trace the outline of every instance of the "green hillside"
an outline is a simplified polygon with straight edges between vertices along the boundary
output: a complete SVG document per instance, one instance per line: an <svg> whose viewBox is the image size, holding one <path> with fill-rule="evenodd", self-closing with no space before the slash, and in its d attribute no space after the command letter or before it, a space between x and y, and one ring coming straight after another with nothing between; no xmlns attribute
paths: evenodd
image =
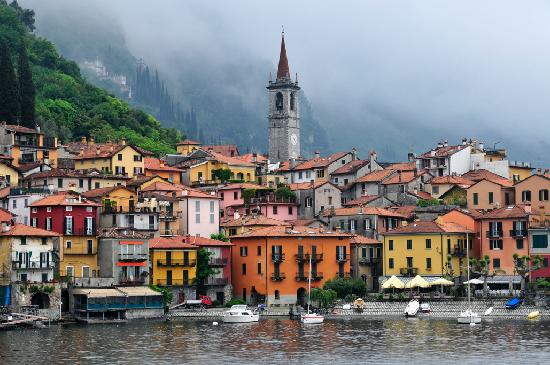
<svg viewBox="0 0 550 365"><path fill-rule="evenodd" d="M34 28L34 15L32 11L21 9L17 4L8 5L5 0L0 0L0 41L7 45L11 52L14 68L16 69L22 42L26 45L36 93L36 121L47 134L57 136L64 142L78 139L82 136L94 136L97 141L115 140L125 137L129 142L159 154L172 152L176 142L183 137L177 129L163 128L158 120L143 111L130 107L126 102L87 82L82 76L77 64L62 57L53 43L44 38L35 36L32 32ZM21 120L21 125L33 125L33 121ZM18 121L6 121L12 123Z"/></svg>

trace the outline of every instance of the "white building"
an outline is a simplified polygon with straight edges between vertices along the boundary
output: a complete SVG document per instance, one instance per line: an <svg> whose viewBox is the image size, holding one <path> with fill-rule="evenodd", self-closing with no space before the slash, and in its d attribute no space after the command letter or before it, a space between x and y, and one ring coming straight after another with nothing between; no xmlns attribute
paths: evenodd
<svg viewBox="0 0 550 365"><path fill-rule="evenodd" d="M209 238L211 234L215 234L219 233L220 221L219 222L220 213L219 202L220 200L217 196L191 189L178 192L179 207L182 213L182 217L180 220L180 228L184 234Z"/></svg>
<svg viewBox="0 0 550 365"><path fill-rule="evenodd" d="M9 211L16 216L14 222L29 225L30 223L30 210L29 205L38 200L42 199L51 193L46 189L35 189L11 188L7 201L7 206L3 208L10 210Z"/></svg>

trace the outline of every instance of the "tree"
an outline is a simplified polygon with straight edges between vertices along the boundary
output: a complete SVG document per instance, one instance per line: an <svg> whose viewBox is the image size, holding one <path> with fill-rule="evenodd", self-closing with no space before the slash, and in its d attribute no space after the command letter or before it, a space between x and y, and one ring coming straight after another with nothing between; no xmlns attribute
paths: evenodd
<svg viewBox="0 0 550 365"><path fill-rule="evenodd" d="M18 3L14 0L9 6L15 10L21 22L32 32L35 30L35 20L34 18L35 14L34 10L21 8Z"/></svg>
<svg viewBox="0 0 550 365"><path fill-rule="evenodd" d="M19 112L18 91L16 78L11 59L11 54L7 44L3 43L0 56L0 121L5 121L9 123L17 123Z"/></svg>
<svg viewBox="0 0 550 365"><path fill-rule="evenodd" d="M197 253L197 260L196 273L195 284L197 288L197 295L206 295L206 280L211 276L217 272L211 267L210 262L210 257L212 253L205 249L199 249Z"/></svg>
<svg viewBox="0 0 550 365"><path fill-rule="evenodd" d="M32 73L29 64L27 49L25 42L22 39L20 47L18 69L18 77L20 113L20 120L23 126L31 128L35 128L35 89L32 78Z"/></svg>
<svg viewBox="0 0 550 365"><path fill-rule="evenodd" d="M537 270L541 268L542 258L538 255L532 258L526 255L520 256L515 252L513 255L514 266L514 270L517 274L521 276L521 290L523 294L525 292L526 282L529 277L530 273Z"/></svg>
<svg viewBox="0 0 550 365"><path fill-rule="evenodd" d="M224 242L229 242L229 238L227 237L222 233L217 233L219 234L211 234L210 238L213 239L218 240Z"/></svg>
<svg viewBox="0 0 550 365"><path fill-rule="evenodd" d="M338 277L329 280L324 284L323 288L328 290L329 289L334 291L337 293L337 297L343 299L350 295L355 295L359 297L363 297L367 292L367 288L366 284L363 280L359 279L345 278Z"/></svg>
<svg viewBox="0 0 550 365"><path fill-rule="evenodd" d="M289 200L294 200L296 199L296 195L289 187L283 186L278 188L275 192L275 196L280 199Z"/></svg>
<svg viewBox="0 0 550 365"><path fill-rule="evenodd" d="M231 170L229 169L217 169L212 171L213 175L214 178L220 180L222 184L230 180L231 178Z"/></svg>
<svg viewBox="0 0 550 365"><path fill-rule="evenodd" d="M488 288L487 279L490 276L494 276L496 273L490 274L490 258L487 254L483 258L478 260L474 258L471 258L469 264L471 272L482 277L484 282L483 287L483 294L486 296L488 292Z"/></svg>
<svg viewBox="0 0 550 365"><path fill-rule="evenodd" d="M317 306L327 310L335 305L334 304L337 298L337 293L333 290L329 289L313 288L311 291L311 300L316 302Z"/></svg>

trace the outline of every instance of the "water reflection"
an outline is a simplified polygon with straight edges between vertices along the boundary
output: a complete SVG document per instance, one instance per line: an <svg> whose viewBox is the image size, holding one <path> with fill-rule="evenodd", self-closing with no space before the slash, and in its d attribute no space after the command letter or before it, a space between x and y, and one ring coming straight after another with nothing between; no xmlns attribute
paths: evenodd
<svg viewBox="0 0 550 365"><path fill-rule="evenodd" d="M450 363L475 364L491 364L497 361L501 364L513 364L528 358L530 364L544 363L549 357L547 351L550 341L550 322L496 321L473 327L458 325L453 321L417 319L396 319L380 320L355 319L326 321L322 326L305 326L296 321L284 320L263 320L256 324L212 326L211 322L197 321L153 322L137 322L120 325L72 326L57 326L44 330L23 330L8 332L0 332L0 364L30 363L34 364L51 363L131 364L152 363L158 364L189 363L211 364L239 362L268 364L277 363L354 363L375 362L380 364L406 362L410 364Z"/></svg>

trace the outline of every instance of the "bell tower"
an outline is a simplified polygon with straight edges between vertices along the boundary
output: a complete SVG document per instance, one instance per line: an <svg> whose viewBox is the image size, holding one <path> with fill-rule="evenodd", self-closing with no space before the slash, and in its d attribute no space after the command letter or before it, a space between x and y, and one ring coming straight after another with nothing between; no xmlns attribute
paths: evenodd
<svg viewBox="0 0 550 365"><path fill-rule="evenodd" d="M298 158L300 155L300 124L298 94L300 88L298 85L297 76L294 81L291 79L285 45L284 32L283 32L276 80L274 82L270 79L267 87L269 99L268 121L269 127L269 158L271 163L283 162L292 158Z"/></svg>

